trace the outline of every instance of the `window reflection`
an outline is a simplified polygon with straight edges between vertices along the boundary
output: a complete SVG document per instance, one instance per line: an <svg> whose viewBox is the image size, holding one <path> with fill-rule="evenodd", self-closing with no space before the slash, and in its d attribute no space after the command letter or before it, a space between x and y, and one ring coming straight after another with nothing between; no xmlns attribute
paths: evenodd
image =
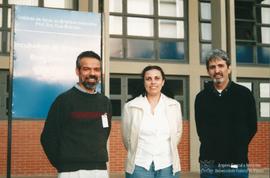
<svg viewBox="0 0 270 178"><path fill-rule="evenodd" d="M211 4L209 3L200 3L200 8L201 18L207 20L211 20Z"/></svg>
<svg viewBox="0 0 270 178"><path fill-rule="evenodd" d="M2 52L2 32L0 30L0 52Z"/></svg>
<svg viewBox="0 0 270 178"><path fill-rule="evenodd" d="M261 15L262 23L265 24L270 24L270 17L269 19L270 15L270 8L261 8Z"/></svg>
<svg viewBox="0 0 270 178"><path fill-rule="evenodd" d="M127 5L128 13L136 14L140 14L151 15L153 14L153 0L127 0Z"/></svg>
<svg viewBox="0 0 270 178"><path fill-rule="evenodd" d="M109 27L110 34L117 34L121 35L122 33L122 17L116 16L110 16Z"/></svg>
<svg viewBox="0 0 270 178"><path fill-rule="evenodd" d="M112 109L112 115L115 116L121 116L121 100L113 99L111 99Z"/></svg>
<svg viewBox="0 0 270 178"><path fill-rule="evenodd" d="M58 1L52 0L44 0L44 7L60 8L64 8L71 9L74 7L73 2L73 0L56 0Z"/></svg>
<svg viewBox="0 0 270 178"><path fill-rule="evenodd" d="M260 116L263 117L270 117L270 103L268 102L261 102L260 105Z"/></svg>
<svg viewBox="0 0 270 178"><path fill-rule="evenodd" d="M123 56L123 52L122 39L112 38L110 38L110 56L113 57L117 57L122 58Z"/></svg>
<svg viewBox="0 0 270 178"><path fill-rule="evenodd" d="M24 5L29 5L32 6L30 5L34 6L38 6L38 0L8 0L8 4Z"/></svg>
<svg viewBox="0 0 270 178"><path fill-rule="evenodd" d="M210 44L201 44L201 60L202 58L201 62L205 63L206 61L206 56L211 49L212 49L212 45Z"/></svg>
<svg viewBox="0 0 270 178"><path fill-rule="evenodd" d="M136 78L129 78L128 81L128 94L130 95L134 95L138 93L141 88L140 88L143 84L142 79Z"/></svg>
<svg viewBox="0 0 270 178"><path fill-rule="evenodd" d="M237 62L242 63L252 63L253 61L253 47L252 45L248 45L247 43L247 45L243 44L244 45L239 44L237 45L236 46L236 54Z"/></svg>
<svg viewBox="0 0 270 178"><path fill-rule="evenodd" d="M260 83L259 90L260 88L260 97L263 98L270 98L270 83Z"/></svg>
<svg viewBox="0 0 270 178"><path fill-rule="evenodd" d="M162 16L181 17L185 16L183 14L183 0L159 0L158 4L159 6L159 15Z"/></svg>
<svg viewBox="0 0 270 178"><path fill-rule="evenodd" d="M144 59L150 58L148 59L154 58L154 48L153 41L147 40L133 40L129 39L128 41L127 39L127 57L130 58L146 58Z"/></svg>
<svg viewBox="0 0 270 178"><path fill-rule="evenodd" d="M122 12L122 0L110 0L109 9L110 7L110 12Z"/></svg>
<svg viewBox="0 0 270 178"><path fill-rule="evenodd" d="M270 0L262 0L261 4L266 4L270 5Z"/></svg>
<svg viewBox="0 0 270 178"><path fill-rule="evenodd" d="M168 86L169 91L173 93L173 95L178 95L183 96L183 80L179 80L167 79L166 82L167 88Z"/></svg>
<svg viewBox="0 0 270 178"><path fill-rule="evenodd" d="M201 23L201 31L202 35L201 33L202 40L212 40L212 39L211 24L209 23Z"/></svg>
<svg viewBox="0 0 270 178"><path fill-rule="evenodd" d="M159 37L172 38L184 38L184 25L183 21L167 20L159 20Z"/></svg>
<svg viewBox="0 0 270 178"><path fill-rule="evenodd" d="M247 1L235 1L235 18L240 19L254 19L253 15L252 11L253 13L253 8L254 2L250 1L251 2Z"/></svg>
<svg viewBox="0 0 270 178"><path fill-rule="evenodd" d="M160 59L168 59L179 60L184 59L184 43L182 42L170 42L165 41L167 42L160 42Z"/></svg>
<svg viewBox="0 0 270 178"><path fill-rule="evenodd" d="M249 40L253 40L254 38L253 27L254 29L254 22L236 22L236 38L238 39Z"/></svg>
<svg viewBox="0 0 270 178"><path fill-rule="evenodd" d="M243 86L247 88L251 91L252 91L252 83L250 82L237 82L238 84Z"/></svg>
<svg viewBox="0 0 270 178"><path fill-rule="evenodd" d="M128 35L139 36L153 36L153 21L152 19L142 18L128 17L127 20Z"/></svg>
<svg viewBox="0 0 270 178"><path fill-rule="evenodd" d="M119 78L110 78L110 93L111 95L116 94L121 94L121 79Z"/></svg>
<svg viewBox="0 0 270 178"><path fill-rule="evenodd" d="M0 27L2 27L2 19L1 17L0 20ZM2 18L2 9L2 8L0 8L0 13Z"/></svg>
<svg viewBox="0 0 270 178"><path fill-rule="evenodd" d="M265 64L270 64L270 47L257 47L258 63Z"/></svg>
<svg viewBox="0 0 270 178"><path fill-rule="evenodd" d="M261 27L261 29L262 41L261 42L265 44L270 44L270 28L265 27Z"/></svg>

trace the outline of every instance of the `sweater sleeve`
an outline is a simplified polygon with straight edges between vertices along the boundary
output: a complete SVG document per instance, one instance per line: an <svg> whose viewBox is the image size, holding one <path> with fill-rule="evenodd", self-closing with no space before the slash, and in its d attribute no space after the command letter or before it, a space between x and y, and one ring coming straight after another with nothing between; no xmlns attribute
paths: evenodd
<svg viewBox="0 0 270 178"><path fill-rule="evenodd" d="M252 94L253 93L250 93L249 98L248 107L247 112L250 112L246 115L248 116L247 120L248 126L249 135L249 139L249 141L248 139L249 143L254 136L257 131L257 116L255 100Z"/></svg>
<svg viewBox="0 0 270 178"><path fill-rule="evenodd" d="M51 164L57 169L58 156L59 144L59 126L60 114L61 110L60 108L60 104L59 100L56 99L52 105L49 111L43 130L41 134L41 139L40 137L41 144L46 155Z"/></svg>
<svg viewBox="0 0 270 178"><path fill-rule="evenodd" d="M128 112L128 108L127 104L125 104L123 110L122 116L121 127L121 134L123 143L127 151L128 148L129 140L130 120L130 113Z"/></svg>
<svg viewBox="0 0 270 178"><path fill-rule="evenodd" d="M111 129L111 125L112 115L112 107L111 102L108 98L108 118L109 126L108 130L107 137L109 137Z"/></svg>
<svg viewBox="0 0 270 178"><path fill-rule="evenodd" d="M202 136L202 132L201 134L202 129L201 125L202 126L201 120L202 121L201 117L203 117L202 114L201 102L201 97L200 99L199 95L197 95L195 101L195 120L197 133L199 137L199 138L201 142Z"/></svg>

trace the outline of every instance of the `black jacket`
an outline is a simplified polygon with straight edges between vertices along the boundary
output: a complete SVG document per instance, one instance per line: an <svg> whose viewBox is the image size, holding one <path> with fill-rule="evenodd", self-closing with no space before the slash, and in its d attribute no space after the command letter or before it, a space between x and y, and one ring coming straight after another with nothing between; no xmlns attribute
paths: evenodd
<svg viewBox="0 0 270 178"><path fill-rule="evenodd" d="M73 88L57 97L50 109L41 137L41 142L44 150L51 164L60 172L65 172L74 171L82 169L86 170L101 169L105 170L108 159L107 146L107 141L109 136L111 125L111 104L108 98L101 94L90 94L79 91L77 88L73 87ZM102 115L108 117L108 127L103 127Z"/></svg>
<svg viewBox="0 0 270 178"><path fill-rule="evenodd" d="M195 118L198 135L201 143L199 161L212 161L216 163L235 164L248 163L248 146L252 138L255 134L257 130L257 118L255 102L253 95L247 88L232 82L228 84L227 88L223 90L221 94L213 87L213 83L209 82L201 92L196 96L195 105Z"/></svg>

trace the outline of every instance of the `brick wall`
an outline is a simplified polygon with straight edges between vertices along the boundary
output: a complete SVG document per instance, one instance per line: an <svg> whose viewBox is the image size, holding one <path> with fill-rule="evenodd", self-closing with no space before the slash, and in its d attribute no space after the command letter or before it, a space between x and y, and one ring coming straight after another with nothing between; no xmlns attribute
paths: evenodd
<svg viewBox="0 0 270 178"><path fill-rule="evenodd" d="M17 121L13 121L12 144L12 175L55 175L56 171L51 167L42 150L39 139L41 131L45 121ZM270 166L269 160L270 156L269 152L270 138L270 122L258 122L258 131L250 146L250 150L249 157L252 168L269 168ZM122 144L120 136L120 121L116 119L113 123L109 146L110 150L110 172L117 173L123 172L124 168L124 161L126 153ZM189 122L184 120L183 127L183 134L181 142L179 145L179 151L181 160L182 171L189 171L190 162L189 161L189 148L190 144L189 139ZM7 134L7 120L0 120L0 176L4 176L6 173L6 166Z"/></svg>

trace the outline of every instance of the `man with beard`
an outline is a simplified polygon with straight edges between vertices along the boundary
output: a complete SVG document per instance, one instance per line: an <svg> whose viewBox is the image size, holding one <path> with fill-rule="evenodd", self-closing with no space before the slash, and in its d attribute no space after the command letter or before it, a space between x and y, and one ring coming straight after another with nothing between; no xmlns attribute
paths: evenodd
<svg viewBox="0 0 270 178"><path fill-rule="evenodd" d="M58 178L108 178L108 174L106 164L108 160L107 143L111 127L111 117L112 113L111 108L111 104L108 98L102 94L96 91L96 87L100 80L101 76L101 57L92 51L84 51L77 57L76 66L76 73L80 81L73 87L67 91L59 95L53 103L49 111L41 137L41 143L50 163L58 170Z"/></svg>
<svg viewBox="0 0 270 178"><path fill-rule="evenodd" d="M231 72L230 60L225 52L219 49L214 49L207 55L206 65L207 71L212 81L205 84L205 88L196 96L195 105L195 118L198 136L201 143L200 148L200 158L199 156L201 178L248 178L248 145L255 134L257 129L257 118L255 102L252 94L247 88L230 81L229 76Z"/></svg>

